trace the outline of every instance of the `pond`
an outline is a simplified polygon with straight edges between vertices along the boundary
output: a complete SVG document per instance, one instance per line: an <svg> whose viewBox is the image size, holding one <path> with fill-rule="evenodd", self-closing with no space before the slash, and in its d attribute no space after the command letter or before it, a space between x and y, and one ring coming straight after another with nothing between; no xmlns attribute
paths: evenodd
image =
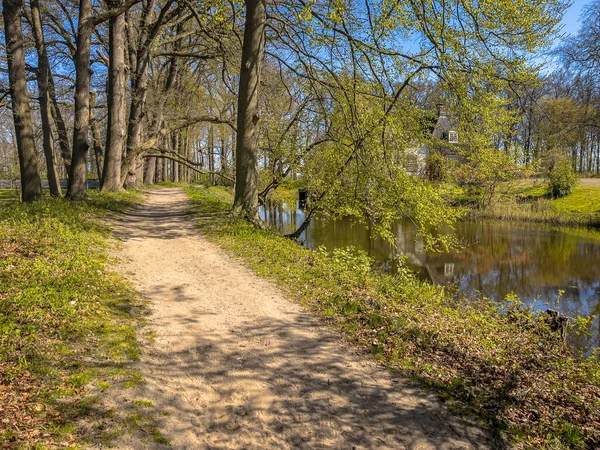
<svg viewBox="0 0 600 450"><path fill-rule="evenodd" d="M379 239L371 239L368 228L349 219L328 221L316 217L301 237L302 244L311 249L323 246L329 249L351 245L368 253L382 270L393 272L396 258L402 254L406 256L408 264L422 278L441 285L453 284L469 295L480 294L501 301L510 293L516 294L524 302L539 310L554 309L567 316L594 316L591 327L592 337L569 336L570 343L578 349L599 347L600 283L600 232L592 232L585 229L552 227L542 224L486 220L480 221L462 221L456 225L456 234L467 245L460 251L441 253L424 251L422 241L415 238L416 229L413 223L408 221L394 225L395 245ZM306 214L297 204L292 207L284 204L280 206L271 205L261 208L261 218L270 226L283 233L291 233L303 220Z"/></svg>

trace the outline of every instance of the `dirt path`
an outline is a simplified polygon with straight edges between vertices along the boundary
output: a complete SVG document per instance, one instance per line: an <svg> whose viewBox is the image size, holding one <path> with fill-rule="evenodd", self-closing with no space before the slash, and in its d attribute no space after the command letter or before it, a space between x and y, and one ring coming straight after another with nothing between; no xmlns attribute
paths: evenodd
<svg viewBox="0 0 600 450"><path fill-rule="evenodd" d="M488 448L482 433L452 417L440 403L401 379L394 379L385 371L344 345L299 306L286 299L276 287L252 273L220 249L202 238L194 228L193 219L186 216L187 198L181 189L164 189L149 193L145 204L129 214L114 230L123 241L121 271L128 275L150 303L149 327L157 334L154 342L145 349L139 367L147 383L113 400L117 403L141 398L150 400L161 423L160 428L176 449L286 449L290 448L383 449L451 449ZM151 440L138 441L130 435L116 445L121 449L164 448Z"/></svg>

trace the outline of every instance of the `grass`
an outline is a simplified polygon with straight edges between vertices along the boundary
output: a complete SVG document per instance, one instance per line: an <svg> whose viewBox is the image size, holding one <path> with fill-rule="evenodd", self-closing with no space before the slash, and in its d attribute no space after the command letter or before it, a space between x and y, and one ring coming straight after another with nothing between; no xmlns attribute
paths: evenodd
<svg viewBox="0 0 600 450"><path fill-rule="evenodd" d="M122 278L108 269L109 230L98 218L123 210L141 200L137 193L101 194L90 192L91 200L84 202L71 202L61 199L48 199L30 204L0 202L0 415L7 414L10 421L0 421L0 448L41 448L65 445L77 445L91 436L81 436L73 425L81 419L88 421L103 420L98 398L90 393L90 385L107 390L112 381L131 373L126 364L139 356L135 312L142 309L135 293ZM109 372L114 369L120 369L118 376Z"/></svg>
<svg viewBox="0 0 600 450"><path fill-rule="evenodd" d="M297 188L282 186L274 191L270 197L269 200L274 203L280 205L282 204L295 205L299 197L298 190Z"/></svg>
<svg viewBox="0 0 600 450"><path fill-rule="evenodd" d="M240 258L259 274L281 285L293 296L344 334L349 341L361 347L399 374L413 378L449 401L453 409L480 419L497 440L519 448L552 449L598 448L600 444L600 363L593 357L586 358L566 348L544 320L526 309L516 298L510 298L501 306L484 298L469 301L455 291L421 282L406 269L394 276L373 272L369 257L348 250L310 251L289 240L268 231L257 229L227 214L232 204L210 190L190 187L187 191L193 203L192 211L196 215L199 227L207 237Z"/></svg>
<svg viewBox="0 0 600 450"><path fill-rule="evenodd" d="M499 187L497 196L490 206L482 210L472 210L472 215L476 217L485 217L509 220L540 221L565 225L583 225L600 226L600 187L580 183L575 186L572 193L564 197L555 199L550 198L548 189L543 180L514 180L504 183ZM449 192L449 198L459 203L469 202L468 198L459 188Z"/></svg>
<svg viewBox="0 0 600 450"><path fill-rule="evenodd" d="M19 200L19 196L18 192L13 189L0 189L0 204L6 203L10 203L15 202Z"/></svg>

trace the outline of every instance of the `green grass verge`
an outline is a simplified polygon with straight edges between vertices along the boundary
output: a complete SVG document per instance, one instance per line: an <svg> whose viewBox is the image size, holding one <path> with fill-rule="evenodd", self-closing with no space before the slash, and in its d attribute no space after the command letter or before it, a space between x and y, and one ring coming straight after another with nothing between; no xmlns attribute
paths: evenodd
<svg viewBox="0 0 600 450"><path fill-rule="evenodd" d="M544 320L537 318L514 298L504 306L510 312L502 314L499 305L486 299L469 301L456 292L424 283L405 270L394 276L373 272L369 258L349 250L310 251L285 238L268 231L260 230L229 216L230 203L208 189L189 187L187 191L200 228L207 237L239 257L259 274L276 282L316 313L324 317L350 341L364 348L394 371L414 379L448 399L455 408L480 419L498 439L523 448L568 449L597 448L600 444L600 363L592 357L584 358L566 348Z"/></svg>
<svg viewBox="0 0 600 450"><path fill-rule="evenodd" d="M129 378L128 362L139 357L135 312L142 308L135 293L121 277L107 269L109 232L98 218L140 202L141 196L132 192L109 195L90 192L91 200L84 202L72 202L61 199L48 199L30 204L14 203L0 204L0 417L10 419L0 421L0 448L50 448L75 445L93 437L89 430L82 436L77 425L81 420L97 425L95 433L110 433L110 425L106 425L97 397L90 393L89 385L110 386L109 381Z"/></svg>

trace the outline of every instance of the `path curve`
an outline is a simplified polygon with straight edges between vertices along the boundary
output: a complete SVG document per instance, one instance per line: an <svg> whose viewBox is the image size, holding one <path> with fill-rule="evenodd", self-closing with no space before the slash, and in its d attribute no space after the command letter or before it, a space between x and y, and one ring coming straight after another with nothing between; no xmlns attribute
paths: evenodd
<svg viewBox="0 0 600 450"><path fill-rule="evenodd" d="M397 379L354 349L343 344L315 318L284 296L278 288L257 276L219 248L202 237L195 228L193 218L185 214L189 206L185 193L178 188L149 191L145 204L128 213L113 229L122 242L120 272L125 273L148 301L151 312L148 325L156 337L144 350L139 366L146 383L114 400L118 403L138 397L151 400L161 422L160 427L175 449L439 449L468 449L489 447L483 433L452 416L439 401L402 379ZM129 435L116 446L122 449L156 449L165 447L149 440L137 441Z"/></svg>

